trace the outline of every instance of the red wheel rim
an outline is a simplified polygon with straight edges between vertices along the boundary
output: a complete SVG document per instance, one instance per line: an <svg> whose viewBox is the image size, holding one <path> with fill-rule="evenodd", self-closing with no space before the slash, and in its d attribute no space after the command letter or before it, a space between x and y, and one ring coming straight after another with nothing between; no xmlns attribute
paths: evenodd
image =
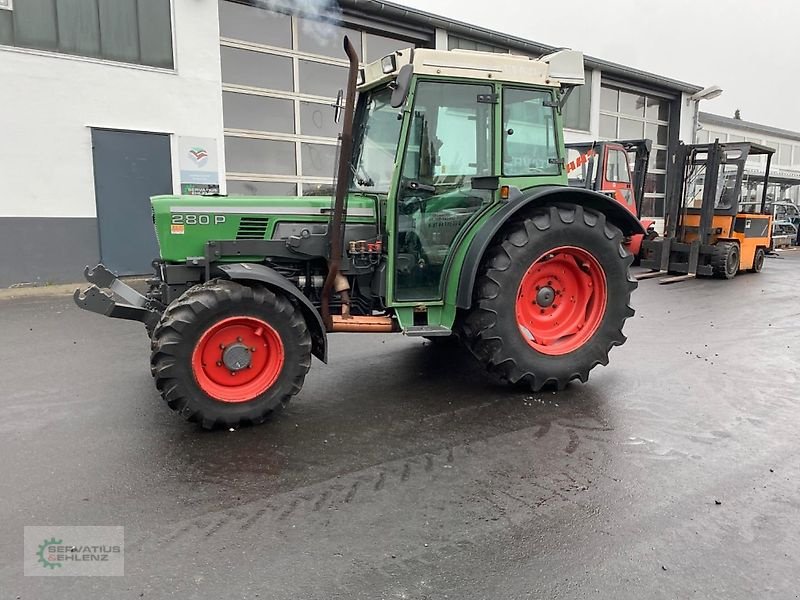
<svg viewBox="0 0 800 600"><path fill-rule="evenodd" d="M226 318L214 324L205 331L197 343L192 355L192 370L197 383L206 394L219 401L236 403L252 400L264 392L276 381L284 362L284 348L279 335L267 322L255 317L241 316Z"/></svg>
<svg viewBox="0 0 800 600"><path fill-rule="evenodd" d="M565 246L555 248L540 256L528 269L521 280L516 301L516 318L521 334L530 346L539 352L550 355L563 355L582 347L593 335L600 325L605 314L607 289L605 273L597 260L590 252L578 247Z"/></svg>

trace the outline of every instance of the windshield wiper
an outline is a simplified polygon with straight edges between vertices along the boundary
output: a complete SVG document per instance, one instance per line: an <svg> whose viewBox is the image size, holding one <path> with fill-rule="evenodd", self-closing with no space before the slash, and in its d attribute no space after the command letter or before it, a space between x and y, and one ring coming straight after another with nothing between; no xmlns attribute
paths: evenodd
<svg viewBox="0 0 800 600"><path fill-rule="evenodd" d="M357 168L351 167L351 169L355 178L355 182L359 185L363 187L374 187L375 183L373 179L368 175L360 164Z"/></svg>

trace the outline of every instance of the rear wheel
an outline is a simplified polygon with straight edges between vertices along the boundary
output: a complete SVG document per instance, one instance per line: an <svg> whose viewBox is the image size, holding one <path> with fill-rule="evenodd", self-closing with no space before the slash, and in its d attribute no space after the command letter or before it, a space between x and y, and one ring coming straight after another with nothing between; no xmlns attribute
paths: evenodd
<svg viewBox="0 0 800 600"><path fill-rule="evenodd" d="M762 270L765 260L766 254L764 248L758 248L755 253L753 265L752 272L758 273Z"/></svg>
<svg viewBox="0 0 800 600"><path fill-rule="evenodd" d="M726 279L731 279L738 273L740 261L739 246L734 242L719 242L714 245L711 262L714 277Z"/></svg>
<svg viewBox="0 0 800 600"><path fill-rule="evenodd" d="M206 428L261 423L273 412L280 409L301 387L310 365L311 347L310 335L301 313L287 298L259 286L251 287L225 280L212 280L187 291L167 308L152 337L151 371L161 394L169 407Z"/></svg>
<svg viewBox="0 0 800 600"><path fill-rule="evenodd" d="M464 333L471 350L490 372L511 383L524 381L535 391L550 383L561 389L572 379L587 380L589 371L598 364L607 364L609 349L626 341L621 329L625 320L635 313L629 305L631 292L638 286L628 272L633 258L622 246L622 234L617 228L607 223L603 214L578 206L543 207L523 221L508 226L484 259L482 275L476 283L474 308L464 321Z"/></svg>

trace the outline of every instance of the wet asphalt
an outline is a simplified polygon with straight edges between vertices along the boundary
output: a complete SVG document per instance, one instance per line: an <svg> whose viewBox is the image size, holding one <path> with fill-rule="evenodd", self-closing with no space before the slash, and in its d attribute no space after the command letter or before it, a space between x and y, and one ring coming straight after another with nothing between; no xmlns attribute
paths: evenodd
<svg viewBox="0 0 800 600"><path fill-rule="evenodd" d="M626 325L627 344L612 351L610 366L595 368L588 384L573 384L563 393L532 393L495 385L461 351L399 336L332 335L329 365L315 362L302 391L279 417L260 427L209 433L183 421L161 403L148 371L148 342L142 326L80 312L66 295L0 300L0 499L0 598L176 598L351 599L797 598L800 591L800 380L800 251L769 259L761 275L742 275L731 281L701 280L666 286L644 281L633 297L637 315ZM125 577L64 578L22 576L22 537L24 525L121 525L125 527Z"/></svg>

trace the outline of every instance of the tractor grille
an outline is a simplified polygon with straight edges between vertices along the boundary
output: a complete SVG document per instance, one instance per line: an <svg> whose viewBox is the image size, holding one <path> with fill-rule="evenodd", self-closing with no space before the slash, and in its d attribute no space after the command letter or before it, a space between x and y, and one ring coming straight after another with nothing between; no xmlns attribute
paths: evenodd
<svg viewBox="0 0 800 600"><path fill-rule="evenodd" d="M242 217L239 226L236 237L237 240L245 240L264 239L269 221L267 217Z"/></svg>

